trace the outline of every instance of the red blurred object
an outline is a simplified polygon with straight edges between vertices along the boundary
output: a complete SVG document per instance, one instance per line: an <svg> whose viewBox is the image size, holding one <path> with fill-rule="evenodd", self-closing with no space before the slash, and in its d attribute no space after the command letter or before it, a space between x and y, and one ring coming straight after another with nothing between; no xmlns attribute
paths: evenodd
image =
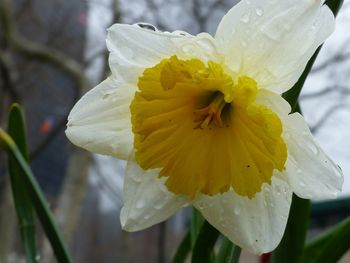
<svg viewBox="0 0 350 263"><path fill-rule="evenodd" d="M54 123L54 118L55 117L51 116L47 118L46 118L42 124L41 125L39 129L40 134L45 135L51 131L53 127Z"/></svg>
<svg viewBox="0 0 350 263"><path fill-rule="evenodd" d="M268 263L272 255L272 253L267 253L262 255L261 255L260 259L260 263Z"/></svg>

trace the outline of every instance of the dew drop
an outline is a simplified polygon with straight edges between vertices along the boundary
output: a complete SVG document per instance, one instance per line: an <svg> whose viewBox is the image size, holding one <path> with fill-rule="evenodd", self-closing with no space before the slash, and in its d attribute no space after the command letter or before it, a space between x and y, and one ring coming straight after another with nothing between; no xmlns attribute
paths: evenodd
<svg viewBox="0 0 350 263"><path fill-rule="evenodd" d="M175 31L173 31L172 34L183 36L190 36L192 35L184 31L178 30Z"/></svg>
<svg viewBox="0 0 350 263"><path fill-rule="evenodd" d="M306 184L304 182L300 182L299 185L304 188L306 187Z"/></svg>
<svg viewBox="0 0 350 263"><path fill-rule="evenodd" d="M247 42L243 40L241 42L242 47L247 47Z"/></svg>
<svg viewBox="0 0 350 263"><path fill-rule="evenodd" d="M284 138L287 139L291 138L290 137L290 134L287 132L284 133Z"/></svg>
<svg viewBox="0 0 350 263"><path fill-rule="evenodd" d="M235 207L234 209L234 213L235 215L239 215L241 211L241 208L239 207Z"/></svg>
<svg viewBox="0 0 350 263"><path fill-rule="evenodd" d="M107 92L103 94L102 99L104 100L108 98L108 96L109 98L111 94Z"/></svg>
<svg viewBox="0 0 350 263"><path fill-rule="evenodd" d="M202 203L200 203L197 205L197 209L202 210L204 209L204 207Z"/></svg>
<svg viewBox="0 0 350 263"><path fill-rule="evenodd" d="M144 217L144 220L148 220L151 216L150 214L145 214L147 215L144 215L143 219Z"/></svg>
<svg viewBox="0 0 350 263"><path fill-rule="evenodd" d="M145 200L141 199L137 201L135 207L138 209L140 209L144 207L145 205L144 201Z"/></svg>
<svg viewBox="0 0 350 263"><path fill-rule="evenodd" d="M271 191L269 187L267 186L265 186L264 189L266 193L269 193Z"/></svg>
<svg viewBox="0 0 350 263"><path fill-rule="evenodd" d="M318 155L319 153L318 147L317 147L313 141L309 141L307 144L307 147L314 153L312 154Z"/></svg>
<svg viewBox="0 0 350 263"><path fill-rule="evenodd" d="M250 0L246 0L246 4L249 5L251 4L251 1Z"/></svg>
<svg viewBox="0 0 350 263"><path fill-rule="evenodd" d="M262 16L264 12L262 8L261 7L257 7L255 10L255 11L258 16Z"/></svg>
<svg viewBox="0 0 350 263"><path fill-rule="evenodd" d="M141 28L146 29L153 31L158 31L158 30L154 25L147 23L141 22L139 23L133 24Z"/></svg>
<svg viewBox="0 0 350 263"><path fill-rule="evenodd" d="M160 203L156 203L154 206L154 207L156 210L160 210L164 205L163 202L158 202Z"/></svg>
<svg viewBox="0 0 350 263"><path fill-rule="evenodd" d="M302 174L302 170L299 168L298 167L297 172L298 174Z"/></svg>
<svg viewBox="0 0 350 263"><path fill-rule="evenodd" d="M244 13L246 14L243 14L240 20L244 23L248 23L250 20L250 14L248 13Z"/></svg>
<svg viewBox="0 0 350 263"><path fill-rule="evenodd" d="M278 188L276 188L276 193L279 197L281 194L281 190Z"/></svg>
<svg viewBox="0 0 350 263"><path fill-rule="evenodd" d="M135 181L133 182L140 183L142 180L141 176L132 176L132 179Z"/></svg>

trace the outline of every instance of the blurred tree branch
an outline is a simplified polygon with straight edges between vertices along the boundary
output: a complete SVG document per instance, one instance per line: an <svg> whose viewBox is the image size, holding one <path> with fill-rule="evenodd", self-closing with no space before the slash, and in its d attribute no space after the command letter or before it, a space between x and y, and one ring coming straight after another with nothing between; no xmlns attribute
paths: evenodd
<svg viewBox="0 0 350 263"><path fill-rule="evenodd" d="M31 41L22 37L17 31L14 26L14 24L10 14L11 14L11 9L10 4L8 0L0 0L0 17L3 27L4 37L7 42L8 46L20 54L26 57L44 62L49 63L71 76L76 83L78 88L82 88L82 86L86 84L86 80L84 75L82 66L79 63L54 49L39 44Z"/></svg>
<svg viewBox="0 0 350 263"><path fill-rule="evenodd" d="M314 125L310 126L310 131L314 134L316 134L326 123L330 118L333 115L339 110L349 108L349 104L347 103L339 103L341 104L336 104L329 108L319 119Z"/></svg>
<svg viewBox="0 0 350 263"><path fill-rule="evenodd" d="M72 103L73 106L87 85L87 81L84 74L84 69L81 64L60 52L56 50L32 41L22 37L15 28L13 20L11 16L11 6L9 0L0 0L0 19L3 29L3 36L7 46L19 54L27 58L50 64L69 76L75 82L74 91L74 97ZM67 113L51 132L46 137L33 152L29 153L31 158L35 158L56 136L65 126L68 115L68 111Z"/></svg>
<svg viewBox="0 0 350 263"><path fill-rule="evenodd" d="M2 83L2 89L10 95L10 102L14 102L19 100L19 96L17 92L14 87L10 69L10 64L7 57L6 57L4 52L1 49L0 56L0 71L2 78L1 77ZM5 99L5 96L2 96L1 100ZM4 103L0 103L1 106Z"/></svg>
<svg viewBox="0 0 350 263"><path fill-rule="evenodd" d="M350 88L346 86L336 85L334 86L328 86L319 91L302 94L300 98L301 100L312 99L320 97L328 94L336 92L343 96L345 96L350 95Z"/></svg>
<svg viewBox="0 0 350 263"><path fill-rule="evenodd" d="M326 61L319 65L313 68L311 72L313 73L318 72L327 68L337 63L340 63L345 61L349 59L350 57L350 52L345 52L347 53L339 53L328 59Z"/></svg>

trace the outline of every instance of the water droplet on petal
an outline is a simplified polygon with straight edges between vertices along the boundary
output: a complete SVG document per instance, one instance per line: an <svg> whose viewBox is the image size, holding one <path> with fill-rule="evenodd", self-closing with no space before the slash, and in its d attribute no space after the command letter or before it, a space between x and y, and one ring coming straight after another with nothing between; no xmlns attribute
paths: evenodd
<svg viewBox="0 0 350 263"><path fill-rule="evenodd" d="M312 154L318 155L319 153L318 147L316 145L313 141L308 140L307 143L307 147L314 153Z"/></svg>
<svg viewBox="0 0 350 263"><path fill-rule="evenodd" d="M242 15L240 20L244 23L248 23L250 20L250 14L248 13L246 13Z"/></svg>
<svg viewBox="0 0 350 263"><path fill-rule="evenodd" d="M158 203L154 205L154 207L156 210L160 210L163 206L163 204L162 203Z"/></svg>
<svg viewBox="0 0 350 263"><path fill-rule="evenodd" d="M261 7L257 7L255 10L255 11L258 16L262 16L264 12L262 8Z"/></svg>
<svg viewBox="0 0 350 263"><path fill-rule="evenodd" d="M204 209L204 207L202 203L200 203L197 205L197 209L202 210Z"/></svg>
<svg viewBox="0 0 350 263"><path fill-rule="evenodd" d="M249 5L251 4L251 0L246 0L246 4Z"/></svg>
<svg viewBox="0 0 350 263"><path fill-rule="evenodd" d="M146 29L153 31L158 31L158 30L154 25L147 23L141 22L139 23L133 24L141 28Z"/></svg>
<svg viewBox="0 0 350 263"><path fill-rule="evenodd" d="M268 193L271 191L270 188L266 185L264 188L265 192Z"/></svg>
<svg viewBox="0 0 350 263"><path fill-rule="evenodd" d="M147 215L144 215L143 219L144 217L144 220L148 220L151 216L150 214L145 214Z"/></svg>
<svg viewBox="0 0 350 263"><path fill-rule="evenodd" d="M290 138L290 134L288 132L284 132L284 134L283 134L285 139L289 139Z"/></svg>
<svg viewBox="0 0 350 263"><path fill-rule="evenodd" d="M135 175L133 176L132 177L133 181L137 183L140 183L142 181L142 177L140 176Z"/></svg>
<svg viewBox="0 0 350 263"><path fill-rule="evenodd" d="M298 167L297 172L298 174L302 174L302 170L299 168Z"/></svg>
<svg viewBox="0 0 350 263"><path fill-rule="evenodd" d="M139 199L136 203L135 207L138 209L140 209L144 207L145 205L145 203L143 199Z"/></svg>
<svg viewBox="0 0 350 263"><path fill-rule="evenodd" d="M234 213L235 215L239 215L241 211L241 208L239 207L235 207L234 209Z"/></svg>
<svg viewBox="0 0 350 263"><path fill-rule="evenodd" d="M304 188L306 187L306 184L304 182L300 182L299 185Z"/></svg>
<svg viewBox="0 0 350 263"><path fill-rule="evenodd" d="M175 31L173 31L172 34L183 36L190 36L192 35L184 31L178 30Z"/></svg>
<svg viewBox="0 0 350 263"><path fill-rule="evenodd" d="M247 47L247 42L243 40L241 42L242 47Z"/></svg>
<svg viewBox="0 0 350 263"><path fill-rule="evenodd" d="M106 93L106 94L103 95L102 98L104 100L108 98L111 94Z"/></svg>

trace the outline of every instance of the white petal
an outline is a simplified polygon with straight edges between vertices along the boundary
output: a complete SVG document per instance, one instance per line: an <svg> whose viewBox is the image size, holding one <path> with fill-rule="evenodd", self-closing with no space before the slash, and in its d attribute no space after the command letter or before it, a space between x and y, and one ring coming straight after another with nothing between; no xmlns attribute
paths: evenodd
<svg viewBox="0 0 350 263"><path fill-rule="evenodd" d="M133 135L131 126L129 106L134 96L135 91L135 87L117 79L111 76L83 96L72 109L68 118L66 134L72 143L78 146L86 149L92 152L113 156L122 159L127 159L131 152L133 145Z"/></svg>
<svg viewBox="0 0 350 263"><path fill-rule="evenodd" d="M174 33L155 31L144 29L134 25L116 24L108 29L107 46L110 52L109 62L112 72L130 82L137 82L138 78L144 70L146 68L156 65L163 59L175 55L182 59L186 59L195 57L206 61L210 59L215 60L213 52L216 52L215 41L209 34L200 34L196 37L186 33L178 32ZM133 69L132 74L128 71L132 67Z"/></svg>
<svg viewBox="0 0 350 263"><path fill-rule="evenodd" d="M287 126L284 137L287 144L288 152L288 159L286 165L286 174L293 190L299 197L310 199L319 199L334 198L338 195L342 188L343 180L343 176L341 170L323 151L313 137L302 116L297 113L295 113L288 116L285 125Z"/></svg>
<svg viewBox="0 0 350 263"><path fill-rule="evenodd" d="M301 0L297 1L285 0L252 0L246 1L242 1L230 10L220 23L215 37L221 46L222 51L226 57L226 64L233 70L253 78L263 87L281 93L291 88L300 76L310 58L316 49L330 34L334 29L335 22L333 15L327 6L321 6L321 2L317 0Z"/></svg>
<svg viewBox="0 0 350 263"><path fill-rule="evenodd" d="M260 192L256 194L255 198L251 199L237 195L232 190L221 195L211 196L201 196L194 204L207 220L211 224L238 246L255 254L259 254L271 251L279 244L284 232L290 208L292 193L287 183L273 175L271 185L265 184Z"/></svg>
<svg viewBox="0 0 350 263"><path fill-rule="evenodd" d="M270 108L278 115L280 119L282 119L286 118L291 111L291 107L289 103L280 95L274 92L268 90L260 89L258 93L257 92L256 103L259 104L264 105L269 107Z"/></svg>
<svg viewBox="0 0 350 263"><path fill-rule="evenodd" d="M189 201L186 197L175 195L169 191L164 184L164 180L158 178L159 169L155 169L146 171L139 167L134 160L129 160L126 172L123 197L124 205L120 216L123 229L129 231L136 231L141 230L165 220L175 213L179 209L187 204Z"/></svg>

